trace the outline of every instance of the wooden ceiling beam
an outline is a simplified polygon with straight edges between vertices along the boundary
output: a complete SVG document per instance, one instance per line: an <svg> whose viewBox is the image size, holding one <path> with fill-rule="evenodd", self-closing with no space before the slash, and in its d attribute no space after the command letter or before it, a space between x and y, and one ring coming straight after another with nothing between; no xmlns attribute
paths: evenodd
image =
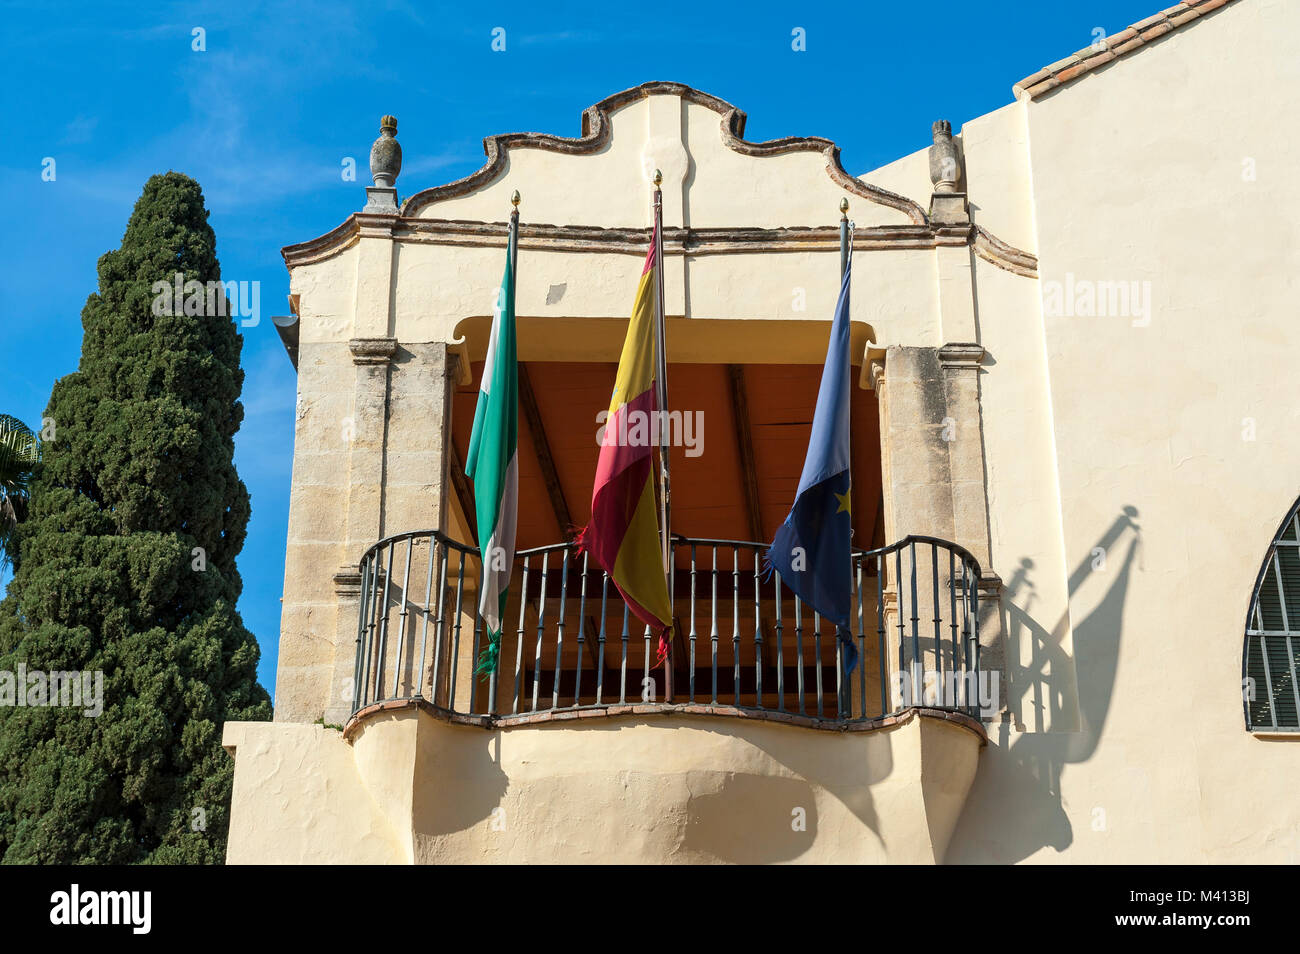
<svg viewBox="0 0 1300 954"><path fill-rule="evenodd" d="M518 376L520 404L533 442L542 477L561 536L567 541L572 538L574 530L570 513L544 427L526 363L518 362Z"/></svg>
<svg viewBox="0 0 1300 954"><path fill-rule="evenodd" d="M475 543L478 539L474 499L463 464L463 459L458 450L454 437L449 439L450 449L450 463L449 467L452 486L466 524Z"/></svg>
<svg viewBox="0 0 1300 954"><path fill-rule="evenodd" d="M725 367L729 378L737 447L748 527L752 541L762 543L768 541L764 531L759 501L757 470L744 374L744 365L729 364Z"/></svg>

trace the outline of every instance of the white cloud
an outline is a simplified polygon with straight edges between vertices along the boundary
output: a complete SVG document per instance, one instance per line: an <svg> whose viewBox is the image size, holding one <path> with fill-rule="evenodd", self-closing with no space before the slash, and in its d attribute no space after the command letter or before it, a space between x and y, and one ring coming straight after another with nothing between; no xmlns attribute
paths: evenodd
<svg viewBox="0 0 1300 954"><path fill-rule="evenodd" d="M98 117L88 117L80 114L65 126L62 143L67 145L82 144L90 141L99 122Z"/></svg>

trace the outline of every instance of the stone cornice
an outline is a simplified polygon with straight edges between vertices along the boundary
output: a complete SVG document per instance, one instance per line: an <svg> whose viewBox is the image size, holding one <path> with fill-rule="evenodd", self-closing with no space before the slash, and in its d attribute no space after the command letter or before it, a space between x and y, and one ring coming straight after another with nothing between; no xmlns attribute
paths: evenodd
<svg viewBox="0 0 1300 954"><path fill-rule="evenodd" d="M664 254L723 254L737 252L830 251L839 252L839 227L743 228L676 228L664 228ZM651 228L637 229L521 224L519 231L519 248L524 249L625 254L643 257L651 236ZM450 220L406 220L394 237L415 244L506 247L507 223L485 223ZM922 226L878 226L854 230L854 250L873 250L893 248L932 248L940 245L963 246L969 243L968 231Z"/></svg>
<svg viewBox="0 0 1300 954"><path fill-rule="evenodd" d="M396 213L368 213L364 211L355 214L357 232L361 238L392 238L398 226L400 220Z"/></svg>
<svg viewBox="0 0 1300 954"><path fill-rule="evenodd" d="M973 229L973 238L972 245L976 255L1000 268L1025 277L1038 278L1036 255L1011 245L994 236L981 226L975 225Z"/></svg>
<svg viewBox="0 0 1300 954"><path fill-rule="evenodd" d="M363 235L385 234L405 244L505 248L508 226L506 222L403 218L355 214L337 228L315 240L284 248L281 252L289 268L324 260L354 244ZM928 224L922 225L893 225L856 228L853 235L854 251L872 251L971 246L980 257L1011 272L1036 279L1038 265L1035 256L1000 241L979 226ZM697 255L774 252L839 251L839 228L830 226L777 228L668 228L664 230L664 253ZM568 225L520 224L519 248L585 253L644 255L652 230Z"/></svg>

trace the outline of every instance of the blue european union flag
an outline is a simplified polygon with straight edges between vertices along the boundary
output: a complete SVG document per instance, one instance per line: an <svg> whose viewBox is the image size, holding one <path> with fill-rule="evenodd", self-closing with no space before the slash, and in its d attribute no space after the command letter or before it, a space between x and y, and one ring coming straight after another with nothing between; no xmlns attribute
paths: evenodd
<svg viewBox="0 0 1300 954"><path fill-rule="evenodd" d="M767 552L767 562L798 597L836 625L848 673L854 670L858 655L850 633L852 594L850 481L850 400L849 317L851 260L844 272L819 391L808 449L794 505Z"/></svg>

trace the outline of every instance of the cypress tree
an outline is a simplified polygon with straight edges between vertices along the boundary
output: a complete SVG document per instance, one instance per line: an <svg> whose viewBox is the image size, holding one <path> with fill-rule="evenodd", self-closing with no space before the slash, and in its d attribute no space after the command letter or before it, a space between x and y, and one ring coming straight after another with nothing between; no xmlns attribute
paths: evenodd
<svg viewBox="0 0 1300 954"><path fill-rule="evenodd" d="M156 308L156 283L220 281L215 239L198 182L172 171L147 181L119 247L98 260L98 292L90 295L82 312L83 340L79 369L55 382L46 414L55 428L30 487L28 519L18 529L20 558L0 612L0 859L9 863L220 863L224 858L233 768L219 741L224 721L270 719L270 698L256 680L258 645L235 609L242 584L235 565L250 513L249 496L233 465L233 439L242 419L240 354L242 342L228 308ZM27 670L27 702L41 700L30 673L60 671L103 672L102 713L95 717L69 706L18 706L5 697L4 673L16 673L21 663Z"/></svg>

